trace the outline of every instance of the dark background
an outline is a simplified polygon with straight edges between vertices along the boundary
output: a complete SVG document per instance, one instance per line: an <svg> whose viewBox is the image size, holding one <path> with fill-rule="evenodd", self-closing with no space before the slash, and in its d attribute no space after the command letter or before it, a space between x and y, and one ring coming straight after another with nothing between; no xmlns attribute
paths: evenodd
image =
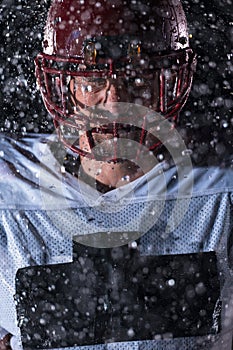
<svg viewBox="0 0 233 350"><path fill-rule="evenodd" d="M197 150L197 158L209 148L213 147L219 156L226 152L226 148L231 147L233 118L232 112L233 108L233 15L233 5L232 0L182 0L189 26L189 31L192 36L190 43L197 54L198 62L190 97L181 114L181 125L193 134L192 140L189 146ZM41 51L41 45L46 14L50 1L44 0L1 0L0 23L2 36L0 43L0 102L1 106L0 125L0 132L53 132L53 127L52 121L45 110L39 93L36 89L33 58Z"/></svg>

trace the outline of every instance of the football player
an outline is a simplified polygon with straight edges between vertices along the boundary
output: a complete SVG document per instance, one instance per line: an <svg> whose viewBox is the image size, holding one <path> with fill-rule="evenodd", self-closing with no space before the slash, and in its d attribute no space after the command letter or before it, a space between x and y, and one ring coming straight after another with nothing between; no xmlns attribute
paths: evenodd
<svg viewBox="0 0 233 350"><path fill-rule="evenodd" d="M2 328L2 335L11 334L11 347L15 350L21 347L14 300L16 271L20 268L35 265L57 264L72 261L72 241L100 249L126 245L138 251L141 256L171 257L190 254L211 254L206 274L218 268L219 294L211 310L211 294L204 308L190 318L190 306L210 288L203 281L196 282L201 272L197 271L194 283L185 284L184 271L189 269L189 265L179 272L186 299L171 291L176 300L170 309L169 317L175 326L172 330L161 322L168 311L160 307L155 314L156 326L145 324L144 329L150 328L150 338L143 338L143 331L134 335L134 330L129 329L128 339L120 339L81 346L76 339L73 350L114 350L231 349L232 334L232 279L231 260L232 200L233 178L231 168L192 166L189 154L176 127L180 111L187 99L191 86L195 63L195 55L190 47L186 19L181 3L177 0L139 1L118 0L98 1L54 0L50 8L44 34L43 52L36 57L36 76L46 108L53 117L55 128L64 147L58 142L56 135L29 135L14 140L6 136L0 140L3 156L1 160L1 243L0 294L3 301L0 306L0 324ZM178 282L170 278L167 283L171 288ZM2 340L2 348L7 346L8 338ZM176 307L181 304L181 313L177 316ZM134 322L142 325L143 317ZM41 336L36 333L35 340Z"/></svg>

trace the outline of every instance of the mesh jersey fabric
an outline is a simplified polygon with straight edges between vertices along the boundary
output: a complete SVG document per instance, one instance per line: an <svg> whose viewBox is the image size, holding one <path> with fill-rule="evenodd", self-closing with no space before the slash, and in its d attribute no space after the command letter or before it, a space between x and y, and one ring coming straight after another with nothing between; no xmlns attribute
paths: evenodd
<svg viewBox="0 0 233 350"><path fill-rule="evenodd" d="M180 254L214 250L218 255L222 289L223 309L223 332L217 337L195 337L132 342L126 343L104 344L71 348L78 350L134 350L211 349L231 349L232 299L231 245L233 176L232 169L210 168L192 168L194 179L191 196L187 191L177 199L176 183L174 177L176 169L166 167L163 174L166 179L166 201L158 183L161 165L151 171L147 177L139 179L125 188L112 191L104 195L93 194L92 189L79 182L63 170L52 155L50 162L43 162L43 153L47 159L49 141L43 134L15 140L3 136L0 140L2 152L0 164L1 189L0 208L0 235L1 239L0 250L2 261L0 268L0 326L19 338L19 330L16 324L16 317L13 296L15 292L14 280L17 269L25 266L67 262L72 260L72 236L78 233L87 234L101 231L122 230L140 230L144 233L140 241L140 254L149 255ZM183 210L188 202L187 210Z"/></svg>

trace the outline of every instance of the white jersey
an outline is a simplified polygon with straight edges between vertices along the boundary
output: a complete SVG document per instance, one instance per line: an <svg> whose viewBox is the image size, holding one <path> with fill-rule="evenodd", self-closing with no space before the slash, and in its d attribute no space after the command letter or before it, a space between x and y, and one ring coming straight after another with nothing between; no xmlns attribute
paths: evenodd
<svg viewBox="0 0 233 350"><path fill-rule="evenodd" d="M40 265L72 261L72 240L74 236L85 235L102 232L137 232L140 236L140 254L148 255L182 254L215 251L217 255L220 273L222 308L221 333L215 337L198 337L150 340L146 341L126 342L71 348L78 350L152 350L231 349L233 316L232 251L232 240L231 235L233 224L232 212L233 190L233 171L230 166L223 168L216 166L191 168L182 171L182 179L178 174L177 167L165 161L156 166L144 176L118 189L102 194L66 171L59 158L64 157L64 152L55 157L53 153L54 137L43 135L29 135L16 140L2 135L0 139L0 233L1 237L0 254L2 262L0 268L0 325L4 334L4 330L20 338L19 328L17 326L14 298L15 290L15 276L18 269L31 265Z"/></svg>

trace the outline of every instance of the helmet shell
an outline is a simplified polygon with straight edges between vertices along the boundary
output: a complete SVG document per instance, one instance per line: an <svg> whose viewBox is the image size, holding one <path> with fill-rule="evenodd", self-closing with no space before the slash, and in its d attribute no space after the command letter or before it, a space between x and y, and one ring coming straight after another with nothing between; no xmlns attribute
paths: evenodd
<svg viewBox="0 0 233 350"><path fill-rule="evenodd" d="M140 39L145 50L153 53L172 51L183 49L189 46L188 34L186 18L180 0L139 0L141 1L121 0L54 0L48 13L47 23L45 29L44 40L43 45L44 49L44 53L51 55L58 55L62 57L78 57L83 56L84 45L87 40L100 37L112 37L128 35L136 37Z"/></svg>

